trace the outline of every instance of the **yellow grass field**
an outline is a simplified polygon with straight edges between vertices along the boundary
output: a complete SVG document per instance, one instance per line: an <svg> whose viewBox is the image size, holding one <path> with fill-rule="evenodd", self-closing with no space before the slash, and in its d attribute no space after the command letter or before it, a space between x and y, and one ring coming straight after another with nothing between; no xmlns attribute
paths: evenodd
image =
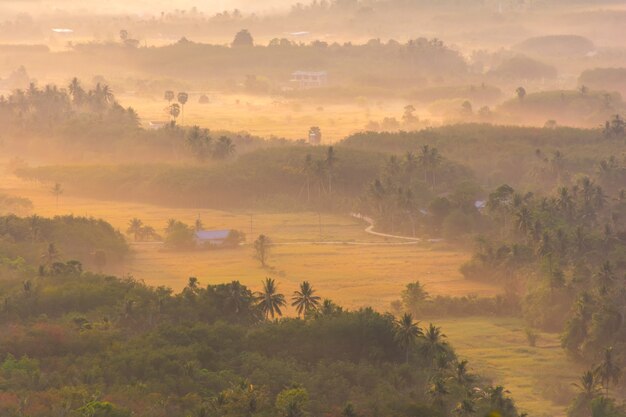
<svg viewBox="0 0 626 417"><path fill-rule="evenodd" d="M458 319L437 319L436 324L441 327L460 357L469 359L474 369L480 369L481 373L493 379L495 384L504 385L510 392L519 408L533 417L556 417L565 416L567 403L558 404L558 399L570 401L576 389L572 386L584 372L583 368L567 358L562 348L557 334L541 333L535 347L530 347L527 343L524 324L520 319L488 317Z"/></svg>
<svg viewBox="0 0 626 417"><path fill-rule="evenodd" d="M253 288L258 288L263 278L269 275L276 278L282 291L290 295L303 280L309 280L323 297L330 298L349 308L371 306L385 311L391 302L399 298L400 293L407 283L420 280L432 294L464 295L468 294L493 295L500 291L497 287L465 280L457 268L469 258L469 254L446 248L441 244L396 245L397 241L370 235L364 232L365 224L347 215L322 215L320 236L320 219L316 213L235 213L211 210L194 210L162 207L141 203L101 201L62 194L58 207L48 184L28 183L11 176L4 176L0 184L0 191L32 199L35 213L42 216L66 214L104 218L123 232L133 216L161 231L170 217L192 224L199 216L205 227L210 229L231 228L241 230L248 235L248 243L260 234L267 234L277 245L272 250L269 262L271 268L263 269L253 257L253 249L248 245L235 249L175 252L167 251L158 243L132 243L133 255L127 264L110 272L129 274L151 285L164 285L179 291L186 283L189 276L196 276L202 284L228 282L236 279ZM310 243L315 241L340 243L322 244Z"/></svg>
<svg viewBox="0 0 626 417"><path fill-rule="evenodd" d="M379 122L386 117L394 117L401 122L404 106L411 103L397 100L358 100L352 104L329 103L323 104L301 99L287 99L280 97L241 95L207 94L211 101L207 104L198 104L198 98L203 93L190 93L189 100L185 107L183 115L178 118L178 122L187 125L198 125L216 130L244 131L263 137L277 136L295 140L307 138L310 126L318 126L323 130L323 143L332 143L340 140L352 133L363 130L371 119ZM133 107L141 116L145 125L150 121L167 121L169 117L166 113L167 102L160 97L140 97L129 94L121 94L117 97L122 105Z"/></svg>

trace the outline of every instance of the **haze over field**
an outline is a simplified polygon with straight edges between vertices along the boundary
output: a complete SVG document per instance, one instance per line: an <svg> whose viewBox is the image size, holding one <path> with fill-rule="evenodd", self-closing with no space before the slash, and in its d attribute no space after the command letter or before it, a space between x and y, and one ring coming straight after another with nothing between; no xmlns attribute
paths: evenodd
<svg viewBox="0 0 626 417"><path fill-rule="evenodd" d="M141 1L0 0L0 417L626 417L626 134L626 2L615 0L271 0Z"/></svg>

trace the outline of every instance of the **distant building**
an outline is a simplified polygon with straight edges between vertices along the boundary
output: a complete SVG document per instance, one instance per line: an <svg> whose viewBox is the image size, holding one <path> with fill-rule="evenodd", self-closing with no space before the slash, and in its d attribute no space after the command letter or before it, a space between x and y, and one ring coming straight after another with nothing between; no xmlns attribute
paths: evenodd
<svg viewBox="0 0 626 417"><path fill-rule="evenodd" d="M316 72L310 71L297 71L292 73L290 83L298 88L318 88L326 85L328 79L327 72L323 71Z"/></svg>
<svg viewBox="0 0 626 417"><path fill-rule="evenodd" d="M203 245L222 246L228 241L231 236L231 230L201 230L195 232L195 240L198 245Z"/></svg>
<svg viewBox="0 0 626 417"><path fill-rule="evenodd" d="M148 124L148 128L151 130L158 130L163 128L167 126L170 122L166 121L149 121Z"/></svg>
<svg viewBox="0 0 626 417"><path fill-rule="evenodd" d="M320 145L322 137L321 130L319 127L315 126L309 129L308 136L308 143L312 145Z"/></svg>

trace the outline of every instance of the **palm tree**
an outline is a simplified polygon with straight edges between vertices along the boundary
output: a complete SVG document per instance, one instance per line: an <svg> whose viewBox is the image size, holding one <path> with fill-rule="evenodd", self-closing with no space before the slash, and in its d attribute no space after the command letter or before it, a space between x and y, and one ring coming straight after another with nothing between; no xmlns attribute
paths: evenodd
<svg viewBox="0 0 626 417"><path fill-rule="evenodd" d="M52 194L55 195L56 199L56 205L58 209L59 199L60 195L62 195L64 190L63 189L60 183L55 183L55 184L51 190Z"/></svg>
<svg viewBox="0 0 626 417"><path fill-rule="evenodd" d="M177 103L172 103L168 108L168 112L169 114L173 119L174 124L176 120L179 115L180 115L181 111L180 105Z"/></svg>
<svg viewBox="0 0 626 417"><path fill-rule="evenodd" d="M425 344L424 348L429 356L434 359L438 353L445 350L445 342L442 340L447 336L441 332L441 328L434 325L435 324L430 323L429 326L424 333Z"/></svg>
<svg viewBox="0 0 626 417"><path fill-rule="evenodd" d="M600 391L597 380L594 375L593 371L586 371L580 378L580 383L574 383L573 385L580 390L579 396L583 397L586 401L590 401L598 395Z"/></svg>
<svg viewBox="0 0 626 417"><path fill-rule="evenodd" d="M435 173L437 168L441 163L442 159L441 156L436 148L430 148L429 145L423 145L419 152L421 152L418 158L419 163L421 164L424 170L424 181L428 183L428 174L430 174L431 180L430 180L433 191L435 188Z"/></svg>
<svg viewBox="0 0 626 417"><path fill-rule="evenodd" d="M332 192L332 180L335 166L337 159L335 155L334 149L331 145L327 151L325 162L327 171L328 179L328 193L331 194Z"/></svg>
<svg viewBox="0 0 626 417"><path fill-rule="evenodd" d="M134 237L134 241L138 241L142 233L143 223L140 219L136 218L133 218L133 219L129 221L129 226L126 232L126 233L130 235L132 234Z"/></svg>
<svg viewBox="0 0 626 417"><path fill-rule="evenodd" d="M195 221L194 227L195 231L200 231L204 229L204 226L202 221L200 217L198 217Z"/></svg>
<svg viewBox="0 0 626 417"><path fill-rule="evenodd" d="M111 89L108 85L104 85L101 90L101 96L104 103L109 104L113 103L114 99L114 97L113 93Z"/></svg>
<svg viewBox="0 0 626 417"><path fill-rule="evenodd" d="M175 96L175 95L174 91L168 90L164 92L164 99L168 101L168 105L170 105L172 100L174 100Z"/></svg>
<svg viewBox="0 0 626 417"><path fill-rule="evenodd" d="M461 362L457 362L455 369L455 378L459 384L463 385L473 380L473 378L468 372L468 360L462 360Z"/></svg>
<svg viewBox="0 0 626 417"><path fill-rule="evenodd" d="M314 311L319 307L321 298L315 295L315 291L307 280L301 283L299 291L295 291L292 300L292 306L296 307L297 314L300 316L307 313Z"/></svg>
<svg viewBox="0 0 626 417"><path fill-rule="evenodd" d="M526 88L519 86L516 90L516 94L519 100L522 101L525 97L527 93L525 89Z"/></svg>
<svg viewBox="0 0 626 417"><path fill-rule="evenodd" d="M510 399L506 398L505 394L509 394L509 390L505 390L503 386L497 385L499 386L487 388L487 392L489 396L490 403L492 408L499 411L505 411L505 409L509 408L511 404Z"/></svg>
<svg viewBox="0 0 626 417"><path fill-rule="evenodd" d="M258 307L265 318L270 318L274 319L276 315L282 316L281 308L285 307L286 303L284 295L277 292L277 286L274 279L270 278L267 278L263 283L263 291L256 294L257 307Z"/></svg>
<svg viewBox="0 0 626 417"><path fill-rule="evenodd" d="M72 97L74 104L78 105L82 104L83 99L85 94L85 92L81 86L79 81L78 78L74 77L68 87L69 92Z"/></svg>
<svg viewBox="0 0 626 417"><path fill-rule="evenodd" d="M185 92L179 92L177 96L177 100L179 104L180 103L182 111L182 124L184 124L184 107L188 100L188 94Z"/></svg>
<svg viewBox="0 0 626 417"><path fill-rule="evenodd" d="M235 153L236 147L230 138L226 136L221 136L215 144L213 152L213 157L220 159L225 159L229 157Z"/></svg>
<svg viewBox="0 0 626 417"><path fill-rule="evenodd" d="M44 260L45 265L49 267L56 261L60 258L60 254L56 247L54 243L49 243L49 244L45 252L41 255L41 259Z"/></svg>
<svg viewBox="0 0 626 417"><path fill-rule="evenodd" d="M419 327L419 323L414 321L411 313L405 313L400 319L395 321L395 338L399 345L405 349L406 358L405 358L407 365L409 362L409 355L411 347L413 346L418 338L424 336L422 329Z"/></svg>
<svg viewBox="0 0 626 417"><path fill-rule="evenodd" d="M516 215L516 222L517 228L522 234L527 235L530 230L532 229L533 223L532 213L528 207L524 206L519 209Z"/></svg>
<svg viewBox="0 0 626 417"><path fill-rule="evenodd" d="M602 265L598 273L597 274L597 278L600 285L606 288L610 287L615 279L615 274L612 265L609 261L605 261Z"/></svg>
<svg viewBox="0 0 626 417"><path fill-rule="evenodd" d="M238 281L233 281L228 287L228 291L227 302L234 310L235 314L239 314L244 305L249 298L249 294L244 286Z"/></svg>
<svg viewBox="0 0 626 417"><path fill-rule="evenodd" d="M543 257L547 257L549 265L549 272L552 273L552 261L553 247L550 236L546 231L543 234L537 250L538 255Z"/></svg>
<svg viewBox="0 0 626 417"><path fill-rule="evenodd" d="M442 408L445 404L445 398L449 393L444 380L440 378L436 378L431 384L429 388L429 394L433 400L434 404Z"/></svg>
<svg viewBox="0 0 626 417"><path fill-rule="evenodd" d="M619 381L621 374L621 369L617 365L614 360L612 351L612 347L610 347L605 349L603 361L599 364L595 370L595 374L600 378L600 381L605 388L607 396L608 395L610 383L617 384Z"/></svg>
<svg viewBox="0 0 626 417"><path fill-rule="evenodd" d="M167 220L165 231L167 233L171 233L175 229L178 222L176 219L172 218L171 218Z"/></svg>

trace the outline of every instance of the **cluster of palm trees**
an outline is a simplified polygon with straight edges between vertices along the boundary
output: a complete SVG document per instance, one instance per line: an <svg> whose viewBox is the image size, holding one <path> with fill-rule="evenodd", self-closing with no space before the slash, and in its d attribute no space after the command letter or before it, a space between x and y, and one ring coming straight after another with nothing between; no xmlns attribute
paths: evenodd
<svg viewBox="0 0 626 417"><path fill-rule="evenodd" d="M221 160L231 157L236 152L236 147L232 140L226 136L222 136L215 140L209 135L209 131L206 129L202 129L198 126L193 126L186 132L185 139L186 145L199 162L204 162L209 158Z"/></svg>
<svg viewBox="0 0 626 417"><path fill-rule="evenodd" d="M134 218L129 221L128 227L126 233L133 236L135 241L156 240L162 239L156 231L154 227L144 224L143 221L137 218Z"/></svg>
<svg viewBox="0 0 626 417"><path fill-rule="evenodd" d="M621 369L617 364L614 356L613 349L610 347L605 349L602 360L594 369L586 371L580 378L578 383L573 384L579 391L576 397L571 404L568 414L572 417L577 417L591 414L594 407L593 403L602 400L601 403L609 400L609 389L611 384L614 386L618 384L621 376ZM604 395L602 395L602 389L604 389Z"/></svg>
<svg viewBox="0 0 626 417"><path fill-rule="evenodd" d="M105 84L97 83L94 88L87 90L83 88L79 80L75 76L65 90L55 85L47 85L40 89L33 81L26 90L17 89L7 97L0 96L0 116L13 116L26 127L32 128L38 126L49 128L60 122L65 121L78 113L92 113L101 114L112 111L119 120L134 126L138 126L139 121L137 113L131 108L125 109L118 104L110 87Z"/></svg>
<svg viewBox="0 0 626 417"><path fill-rule="evenodd" d="M338 159L336 155L334 147L330 146L327 150L324 158L314 160L311 154L306 155L302 171L305 177L305 183L303 188L306 192L307 199L307 203L311 201L311 191L312 187L317 189L318 199L324 195L331 196L333 191L333 180L335 176L335 169Z"/></svg>
<svg viewBox="0 0 626 417"><path fill-rule="evenodd" d="M177 94L171 90L167 90L164 94L164 99L168 102L168 106L166 109L167 114L172 118L171 120L175 122L179 116L182 116L182 124L184 124L184 109L185 105L188 101L189 97L188 93L184 92L180 92ZM178 101L175 103L171 103L175 99Z"/></svg>
<svg viewBox="0 0 626 417"><path fill-rule="evenodd" d="M501 416L518 416L515 407L511 399L506 396L508 392L501 386L489 387L483 390L475 386L476 377L469 372L467 360L456 360L451 350L445 341L445 337L440 328L431 323L423 330L409 312L395 320L395 338L398 345L405 349L405 360L408 365L411 352L416 350L420 352L423 358L432 361L432 366L438 371L433 374L427 393L430 397L434 406L443 411L447 408L448 398L454 389L454 385L463 387L467 395L453 408L454 414L465 417L477 414L480 409L496 412Z"/></svg>
<svg viewBox="0 0 626 417"><path fill-rule="evenodd" d="M437 149L424 144L417 155L412 152L407 152L402 159L395 156L390 157L386 165L382 176L376 179L370 186L364 199L367 206L366 210L375 217L379 225L394 232L397 226L407 223L415 237L417 223L422 207L426 202L422 196L424 190L420 190L421 186L425 185L434 191L436 187L436 174L443 161L443 159Z"/></svg>
<svg viewBox="0 0 626 417"><path fill-rule="evenodd" d="M589 231L598 225L598 219L606 207L606 197L601 187L597 186L589 177L583 177L572 187L564 186L558 189L556 196L538 199L532 194L519 194L511 186L503 185L490 195L486 205L488 212L498 225L500 239L511 239L515 243L502 245L497 249L483 237L480 242L476 259L486 266L497 269L501 266L512 267L519 265L529 258L529 250L548 263L549 274L561 274L559 264L567 260L575 260L588 253L594 243ZM607 243L611 241L612 229L604 227Z"/></svg>
<svg viewBox="0 0 626 417"><path fill-rule="evenodd" d="M284 295L278 292L277 284L273 278L267 278L264 282L262 291L255 294L255 298L259 311L266 319L279 317L283 314L282 309L286 307L287 303ZM300 288L293 293L291 306L295 308L299 317L306 317L318 311L321 303L321 297L315 295L316 292L308 281L305 281L300 284Z"/></svg>

